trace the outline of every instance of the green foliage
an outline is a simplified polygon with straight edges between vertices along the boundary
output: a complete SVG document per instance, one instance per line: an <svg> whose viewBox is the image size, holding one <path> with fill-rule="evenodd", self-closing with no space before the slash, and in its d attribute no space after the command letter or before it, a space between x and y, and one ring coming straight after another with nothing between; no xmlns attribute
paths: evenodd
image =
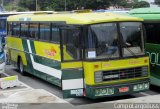
<svg viewBox="0 0 160 109"><path fill-rule="evenodd" d="M155 4L159 5L160 7L160 0L155 0Z"/></svg>
<svg viewBox="0 0 160 109"><path fill-rule="evenodd" d="M37 6L38 6L38 10L47 10L64 11L65 9L65 1L66 1L66 7L67 11L79 9L94 9L92 10L99 9L105 9L109 7L109 6L122 7L127 8L131 8L132 6L132 4L127 2L127 0L42 0L37 0L38 5ZM7 10L10 9L10 10L15 9L19 11L26 11L24 10L34 11L36 10L36 0L10 0L8 1L12 2L10 1L15 2L18 4L14 6L12 6L13 4L8 5L6 8Z"/></svg>
<svg viewBox="0 0 160 109"><path fill-rule="evenodd" d="M136 2L133 4L133 8L139 8L150 7L150 4L148 2L144 1L139 1L141 2Z"/></svg>
<svg viewBox="0 0 160 109"><path fill-rule="evenodd" d="M4 6L5 10L10 11L18 10L17 9L17 7L11 4L8 4Z"/></svg>
<svg viewBox="0 0 160 109"><path fill-rule="evenodd" d="M32 11L36 10L36 4L35 0L20 0L18 4L19 6L23 8L27 8L31 11Z"/></svg>

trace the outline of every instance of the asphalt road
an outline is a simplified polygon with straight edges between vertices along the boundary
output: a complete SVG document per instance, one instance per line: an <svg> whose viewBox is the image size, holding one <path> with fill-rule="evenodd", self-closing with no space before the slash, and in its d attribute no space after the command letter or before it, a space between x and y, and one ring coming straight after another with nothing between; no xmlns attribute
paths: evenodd
<svg viewBox="0 0 160 109"><path fill-rule="evenodd" d="M6 68L6 74L11 75L18 75L20 81L26 84L35 89L44 89L57 96L61 98L63 98L62 92L61 88L58 87L47 82L32 75L28 74L27 76L23 76L20 74L18 72L16 68L10 65L7 65ZM130 95L122 96L118 97L114 97L99 99L93 100L85 98L76 98L64 99L74 105L78 105L94 103L103 102L119 100L124 99L130 99L132 98L145 96L154 95L160 94L160 88L159 88L155 86L151 86L150 90L146 92L142 92Z"/></svg>

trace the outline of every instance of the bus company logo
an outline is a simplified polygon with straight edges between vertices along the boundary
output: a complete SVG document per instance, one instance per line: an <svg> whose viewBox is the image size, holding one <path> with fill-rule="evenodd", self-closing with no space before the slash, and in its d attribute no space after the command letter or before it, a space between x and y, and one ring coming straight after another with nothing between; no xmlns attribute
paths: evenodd
<svg viewBox="0 0 160 109"><path fill-rule="evenodd" d="M49 48L51 49L45 49L44 51L46 55L50 56L54 56L58 53L57 52L54 47Z"/></svg>
<svg viewBox="0 0 160 109"><path fill-rule="evenodd" d="M128 64L139 64L141 62L137 60L132 60L134 61L129 61Z"/></svg>

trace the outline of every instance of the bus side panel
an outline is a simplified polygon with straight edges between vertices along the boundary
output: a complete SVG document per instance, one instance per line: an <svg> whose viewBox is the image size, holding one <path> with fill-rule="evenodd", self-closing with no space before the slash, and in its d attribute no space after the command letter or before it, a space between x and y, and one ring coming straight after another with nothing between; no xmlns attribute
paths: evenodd
<svg viewBox="0 0 160 109"><path fill-rule="evenodd" d="M22 57L21 58L23 63L23 65L27 66L27 62L26 57L24 51L23 43L21 39L20 38L12 37L7 37L7 46L10 57L10 60L14 62L15 63L17 63L18 58L17 60L18 56Z"/></svg>
<svg viewBox="0 0 160 109"><path fill-rule="evenodd" d="M42 42L38 42L38 44L36 41L26 40L27 46L29 52L28 53L28 57L29 59L27 60L30 60L30 64L33 70L33 71L29 72L32 74L49 82L56 85L61 86L61 78L62 74L61 69L61 65L59 61L55 60L54 56L57 54L54 54L53 56L52 49L52 48L57 47L53 44L50 44ZM51 53L47 54L44 53L46 53L46 49L49 49L50 51L49 47L50 49L51 47ZM57 49L56 51L58 51Z"/></svg>
<svg viewBox="0 0 160 109"><path fill-rule="evenodd" d="M83 91L84 85L84 81L83 77L84 78L82 66L82 62L67 62L69 63L65 62L67 63L62 63L62 86L63 94L63 98L70 98L84 96L84 89Z"/></svg>
<svg viewBox="0 0 160 109"><path fill-rule="evenodd" d="M160 86L159 82L160 84L160 51L159 53L160 49L160 45L158 44L156 44L146 43L146 51L148 52L145 52L149 55L150 59L150 64L151 78L151 84L155 85Z"/></svg>
<svg viewBox="0 0 160 109"><path fill-rule="evenodd" d="M39 42L38 44L35 44L35 41L24 39L17 38L11 37L7 37L7 42L10 53L9 54L11 58L11 59L16 65L17 61L19 55L20 56L23 62L24 68L24 70L30 73L47 81L51 83L56 85L61 86L61 76L62 76L61 66L60 62L56 60L53 60L53 56L49 56L52 58L48 58L48 57L43 55L38 52L39 53L38 55L36 49L46 52L44 48L46 45L46 49L48 47L52 49L53 46L54 48L54 44L50 44L50 46L47 46L49 44L42 42L43 43Z"/></svg>

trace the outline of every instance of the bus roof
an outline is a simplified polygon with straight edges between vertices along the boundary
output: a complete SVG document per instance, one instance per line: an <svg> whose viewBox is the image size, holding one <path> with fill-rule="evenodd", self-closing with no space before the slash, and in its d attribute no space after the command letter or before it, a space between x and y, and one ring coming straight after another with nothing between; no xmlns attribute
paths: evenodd
<svg viewBox="0 0 160 109"><path fill-rule="evenodd" d="M153 20L151 21L157 20L155 21L160 20L160 7L151 7L149 8L141 8L133 9L130 11L129 12L130 15L137 17L143 18L145 20Z"/></svg>
<svg viewBox="0 0 160 109"><path fill-rule="evenodd" d="M32 14L36 12L49 12L47 13L51 12L50 13L54 11L30 11L26 12L28 11L24 12L16 12L12 11L14 12L11 11L9 12L0 12L0 17L7 17L11 15L25 14Z"/></svg>
<svg viewBox="0 0 160 109"><path fill-rule="evenodd" d="M59 13L47 14L43 13L39 14L28 14L18 15L10 16L6 19L9 21L48 21L57 22L61 22L65 23L64 22L68 24L91 24L105 22L123 21L143 21L143 19L134 17L121 15L117 14L115 14L108 12L100 13L96 12L82 13L75 13L77 12L72 13L68 12L69 13Z"/></svg>

